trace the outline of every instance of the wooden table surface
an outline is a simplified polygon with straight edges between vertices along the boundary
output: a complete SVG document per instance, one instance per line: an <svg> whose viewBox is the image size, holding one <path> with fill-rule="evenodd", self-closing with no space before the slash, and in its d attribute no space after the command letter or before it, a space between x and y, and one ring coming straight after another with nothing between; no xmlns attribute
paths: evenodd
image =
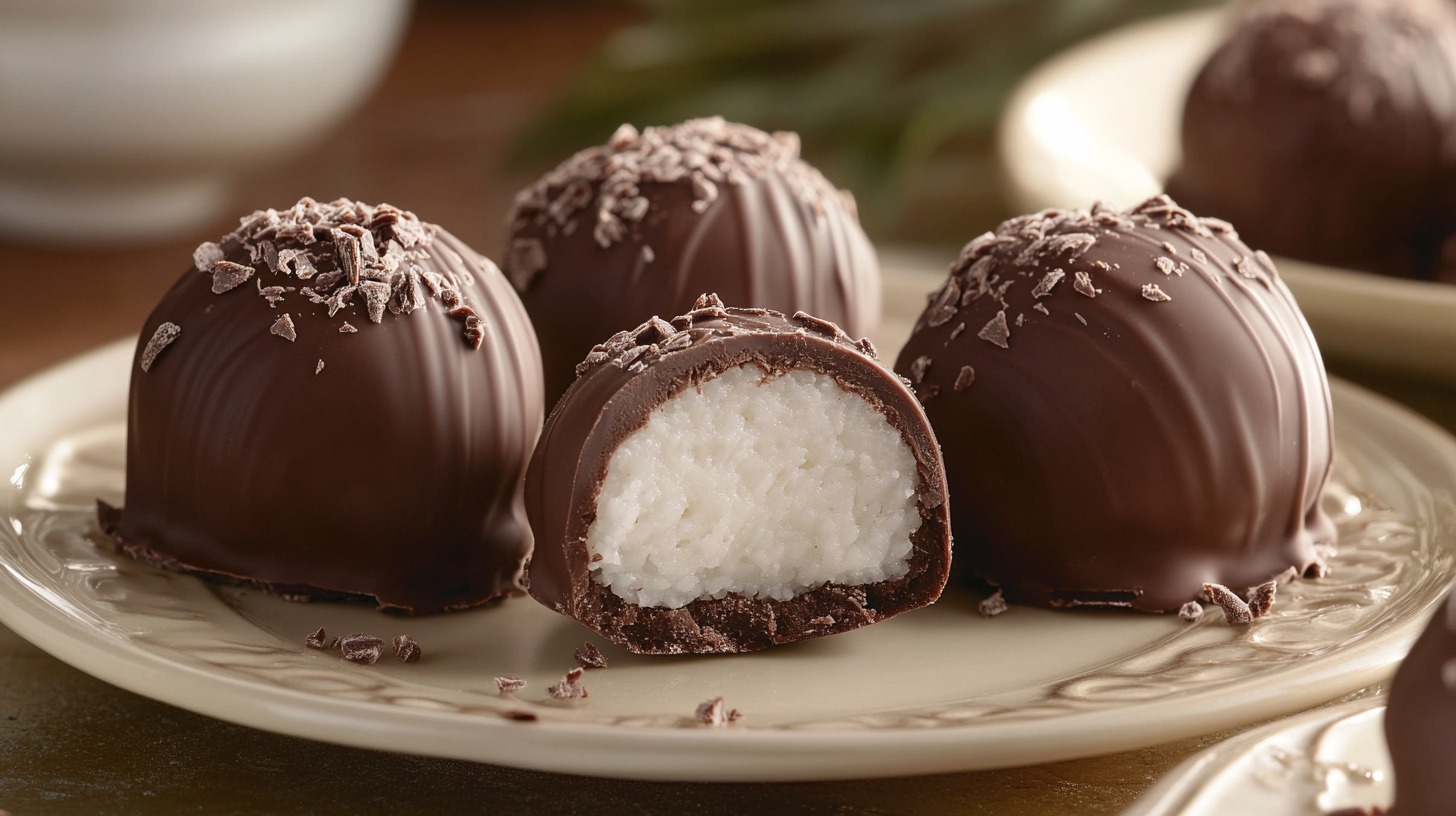
<svg viewBox="0 0 1456 816"><path fill-rule="evenodd" d="M752 807L803 813L868 814L931 813L1030 815L1116 813L1177 762L1217 739L1217 735L1105 757L1020 769L905 779L803 784L668 784L582 778L339 747L267 733L195 715L109 686L65 665L0 626L0 811L25 814L275 813L656 812L741 813ZM161 245L83 249L30 246L0 238L0 277L6 296L0 324L0 389L105 342L134 335L159 295L187 268L193 247L230 229L236 216L261 206L285 207L302 195L392 202L445 225L467 242L498 258L505 212L513 193L535 173L503 167L502 156L529 118L606 34L626 21L625 13L578 4L551 12L526 3L487 6L434 2L421 4L395 68L364 109L329 139L283 165L261 169L239 187L235 215L199 232ZM1456 395L1439 388L1358 371L1340 371L1417 407L1456 428ZM966 235L994 226L971 224ZM585 144L608 134L587 134Z"/></svg>

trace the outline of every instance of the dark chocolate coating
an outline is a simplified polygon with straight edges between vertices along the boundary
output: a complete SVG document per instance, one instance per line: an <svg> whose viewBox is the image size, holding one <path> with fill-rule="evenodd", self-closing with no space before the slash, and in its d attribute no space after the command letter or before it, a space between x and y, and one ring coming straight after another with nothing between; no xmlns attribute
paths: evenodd
<svg viewBox="0 0 1456 816"><path fill-rule="evenodd" d="M906 385L874 357L868 341L853 342L832 324L800 314L790 318L769 310L724 309L716 298L702 298L694 311L669 323L656 319L597 347L582 365L584 371L550 415L526 476L526 508L537 544L527 571L529 593L546 606L574 618L614 642L640 653L719 653L751 651L778 644L847 631L932 603L939 596L949 574L949 527L942 463L930 426ZM656 406L723 371L741 365L756 365L768 372L809 370L833 376L842 387L867 400L898 429L915 456L920 526L913 534L909 573L901 578L860 586L826 584L784 601L731 594L721 599L699 599L677 609L636 606L591 578L585 537L596 517L596 501L611 455L622 441L647 423Z"/></svg>
<svg viewBox="0 0 1456 816"><path fill-rule="evenodd" d="M190 268L161 300L145 324L130 393L124 510L103 513L103 522L125 553L178 570L263 585L289 596L319 599L358 597L394 611L425 613L474 605L515 590L530 544L519 484L543 414L538 352L528 318L511 288L493 264L447 233L406 216L424 237L401 253L398 274L412 274L419 288L398 287L373 322L362 289L330 317L328 304L312 302L303 288L325 289L339 259L326 222L313 242L274 236L268 227L243 228L216 248L229 261L253 268L253 278L217 295L213 275ZM277 249L307 249L318 272L306 279L274 270L249 253L268 235ZM146 343L164 321L180 326L180 334L141 370ZM290 315L296 340L269 332L283 314ZM378 220L371 229L379 250L387 246L392 228ZM271 307L259 286L290 286ZM338 213L337 203L303 209ZM336 295L349 284L347 276L331 286ZM448 287L434 295L428 277ZM412 297L416 303L407 314L400 301Z"/></svg>
<svg viewBox="0 0 1456 816"><path fill-rule="evenodd" d="M1249 243L1278 255L1392 275L1430 278L1442 241L1452 228L1452 195L1456 188L1456 14L1447 3L1421 0L1266 0L1251 5L1198 75L1188 95L1182 118L1182 162L1166 185L1170 194L1192 210L1231 221Z"/></svg>
<svg viewBox="0 0 1456 816"><path fill-rule="evenodd" d="M1456 808L1456 774L1452 774L1452 762L1456 752L1456 667L1456 596L1448 595L1402 663L1391 686L1385 715L1384 730L1393 765L1396 794L1392 816L1449 816Z"/></svg>
<svg viewBox="0 0 1456 816"><path fill-rule="evenodd" d="M1160 196L1128 212L1050 211L1014 219L970 243L920 318L895 367L912 380L940 440L945 460L958 565L1002 589L1009 601L1058 607L1088 605L1125 606L1148 611L1176 611L1212 581L1241 592L1294 568L1302 572L1321 563L1314 545L1335 541L1334 527L1319 502L1332 457L1330 397L1319 351L1296 305L1265 254L1250 251L1224 222L1196 217Z"/></svg>
<svg viewBox="0 0 1456 816"><path fill-rule="evenodd" d="M656 315L675 315L687 310L700 292L714 291L728 302L789 312L801 310L835 322L856 338L875 333L880 316L880 285L877 258L855 215L851 200L798 158L797 140L715 120L699 120L668 128L649 128L643 135L626 128L607 145L579 154L521 194L511 215L511 249L502 264L537 328L543 355L548 408L573 381L576 364L602 339ZM716 154L727 178L700 181L665 156ZM612 160L633 166L631 185L609 178ZM634 199L643 202L612 221L612 202ZM619 233L598 228L605 212Z"/></svg>

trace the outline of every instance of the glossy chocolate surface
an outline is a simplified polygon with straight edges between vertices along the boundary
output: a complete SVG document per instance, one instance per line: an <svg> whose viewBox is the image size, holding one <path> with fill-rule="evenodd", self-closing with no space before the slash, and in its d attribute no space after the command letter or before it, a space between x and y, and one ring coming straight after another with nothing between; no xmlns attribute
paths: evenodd
<svg viewBox="0 0 1456 816"><path fill-rule="evenodd" d="M601 340L653 316L672 316L686 311L700 292L714 291L727 302L791 312L802 310L836 322L856 338L875 333L880 317L880 284L877 258L858 222L852 199L799 158L798 137L784 133L769 134L717 118L637 131L626 125L605 145L581 152L519 195L511 215L511 245L503 267L524 302L538 331L545 367L547 406L552 406L573 380L575 365Z"/></svg>
<svg viewBox="0 0 1456 816"><path fill-rule="evenodd" d="M1204 66L1187 96L1182 123L1182 162L1168 182L1169 193L1196 212L1232 221L1249 243L1275 254L1386 274L1424 278L1438 275L1439 251L1453 224L1453 193L1456 189L1456 14L1448 3L1427 0L1261 0L1238 17L1230 35Z"/></svg>
<svg viewBox="0 0 1456 816"><path fill-rule="evenodd" d="M1130 211L1049 211L1013 219L968 244L943 287L933 295L896 364L923 401L945 456L958 567L1001 587L1009 601L1054 606L1122 606L1151 611L1176 611L1212 581L1243 592L1288 570L1320 569L1316 544L1334 544L1334 526L1318 504L1332 456L1331 409L1326 376L1310 330L1266 255L1248 249L1225 222L1200 219L1161 196Z"/></svg>
<svg viewBox="0 0 1456 816"><path fill-rule="evenodd" d="M874 357L868 341L853 342L833 324L800 314L790 318L769 310L723 308L717 298L705 297L687 314L667 322L655 319L630 332L621 332L593 350L582 365L582 374L550 414L526 477L527 511L537 542L528 570L528 590L542 604L583 623L613 641L641 653L706 653L741 652L854 629L933 602L946 584L950 558L945 486L938 448L925 417L906 385ZM729 595L720 599L699 599L677 609L635 606L591 578L585 539L596 514L596 499L612 452L630 434L648 422L652 411L670 398L723 371L741 365L757 365L768 373L809 370L834 377L842 387L868 401L900 432L915 457L920 526L913 534L909 573L902 578L860 586L826 584L784 601Z"/></svg>
<svg viewBox="0 0 1456 816"><path fill-rule="evenodd" d="M392 610L423 613L473 605L514 590L531 541L522 510L520 481L543 415L538 351L527 317L513 291L493 264L444 231L390 207L305 201L290 210L258 212L220 243L200 246L194 264L162 299L144 326L130 392L125 506L119 514L103 510L103 523L124 552L167 567L261 585L300 598L360 597ZM173 337L159 348L152 337Z"/></svg>
<svg viewBox="0 0 1456 816"><path fill-rule="evenodd" d="M1402 663L1391 686L1385 715L1384 730L1394 769L1396 796L1392 816L1445 816L1456 809L1456 774L1452 774L1452 760L1456 753L1456 596L1448 596Z"/></svg>

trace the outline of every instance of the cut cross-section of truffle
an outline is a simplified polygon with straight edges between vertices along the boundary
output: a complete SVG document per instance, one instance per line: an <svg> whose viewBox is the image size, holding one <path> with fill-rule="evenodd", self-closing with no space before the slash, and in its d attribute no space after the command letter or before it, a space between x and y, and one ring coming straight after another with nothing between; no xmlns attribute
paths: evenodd
<svg viewBox="0 0 1456 816"><path fill-rule="evenodd" d="M941 460L929 424L906 384L876 359L867 341L853 342L833 324L801 313L790 317L770 310L725 308L716 297L704 296L690 313L667 322L655 318L596 347L549 419L526 476L527 510L537 543L528 570L528 591L543 604L580 621L615 643L640 653L739 653L852 629L934 602L943 588L949 569L948 513Z"/></svg>
<svg viewBox="0 0 1456 816"><path fill-rule="evenodd" d="M125 509L102 508L102 524L123 552L160 565L224 579L261 584L292 598L364 598L391 609L424 613L473 605L515 590L530 545L519 485L543 416L539 350L523 306L496 266L444 231L392 206L303 200L290 209L257 211L220 242L203 244L194 255L194 266L166 293L145 324L129 395Z"/></svg>
<svg viewBox="0 0 1456 816"><path fill-rule="evenodd" d="M857 338L875 333L880 313L880 277L875 253L859 224L853 200L800 158L798 137L791 133L768 133L713 117L640 131L624 124L606 144L579 152L518 195L510 217L510 245L502 266L521 296L540 336L549 408L573 381L575 365L604 337L656 315L674 315L686 309L701 291L717 291L727 302L791 312L802 310L833 321Z"/></svg>
<svg viewBox="0 0 1456 816"><path fill-rule="evenodd" d="M1197 212L1233 221L1248 242L1278 255L1401 276L1430 277L1443 239L1456 227L1456 37L1456 12L1446 0L1258 0L1241 8L1229 35L1199 72L1185 101L1181 130L1182 160L1167 184L1170 194Z"/></svg>
<svg viewBox="0 0 1456 816"><path fill-rule="evenodd" d="M896 370L910 377L943 446L958 566L999 587L1008 601L1054 606L1120 606L1173 613L1202 596L1205 583L1242 589L1263 584L1290 570L1322 569L1319 544L1333 544L1336 530L1319 502L1332 460L1331 403L1321 357L1305 321L1267 256L1244 245L1226 222L1198 217L1160 196L1129 211L1048 211L1011 220L968 244L897 359ZM1094 298L1071 286L1045 284L1051 271L1087 280ZM954 333L953 326L1000 325L992 336ZM1165 271L1160 260L1173 254L1187 269ZM1025 315L1014 327L997 321L1008 313ZM1167 296L1149 300L1143 290L1150 284Z"/></svg>

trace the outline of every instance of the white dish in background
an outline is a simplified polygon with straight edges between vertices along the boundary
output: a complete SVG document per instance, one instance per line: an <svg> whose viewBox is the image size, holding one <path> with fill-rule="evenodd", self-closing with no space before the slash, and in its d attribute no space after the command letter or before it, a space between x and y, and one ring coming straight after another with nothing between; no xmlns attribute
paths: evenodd
<svg viewBox="0 0 1456 816"><path fill-rule="evenodd" d="M1225 17L1221 11L1198 11L1156 19L1115 31L1068 50L1037 69L1022 82L1005 109L999 139L1000 158L1009 196L1017 209L1032 211L1050 207L1086 207L1098 199L1125 208L1157 193L1178 160L1181 111L1188 86L1223 34ZM1456 286L1384 277L1279 257L1277 267L1300 304L1327 357L1454 384L1456 376Z"/></svg>
<svg viewBox="0 0 1456 816"><path fill-rule="evenodd" d="M93 499L121 500L125 407L132 343L115 343L0 394L0 398L0 621L58 658L114 685L194 711L258 728L343 744L554 771L634 778L692 780L798 780L938 773L1046 762L1157 744L1296 712L1386 678L1451 582L1456 544L1456 442L1421 418L1353 386L1335 383L1339 477L1326 498L1346 529L1331 577L1283 587L1273 614L1240 631L1226 626L1215 610L1194 626L1170 616L1060 612L1018 607L995 619L982 619L968 593L949 591L939 604L859 631L739 657L640 657L608 646L611 668L586 675L590 697L576 706L550 702L544 689L572 665L572 650L595 635L524 597L487 609L423 618L385 616L359 606L289 603L256 591L222 588L119 558L96 540ZM301 645L305 634L321 626L331 633L413 634L426 652L423 663L357 666ZM886 337L900 338L938 274L893 270L886 289L891 311ZM746 717L729 728L707 729L692 721L696 705L718 694ZM530 685L512 699L496 695L494 675L521 675ZM535 712L538 722L511 722L503 712Z"/></svg>
<svg viewBox="0 0 1456 816"><path fill-rule="evenodd" d="M1366 699L1315 710L1267 725L1218 743L1183 762L1121 815L1126 816L1226 816L1237 812L1264 816L1320 816L1344 808L1389 806L1394 799L1394 782L1383 733L1384 707L1380 700Z"/></svg>

